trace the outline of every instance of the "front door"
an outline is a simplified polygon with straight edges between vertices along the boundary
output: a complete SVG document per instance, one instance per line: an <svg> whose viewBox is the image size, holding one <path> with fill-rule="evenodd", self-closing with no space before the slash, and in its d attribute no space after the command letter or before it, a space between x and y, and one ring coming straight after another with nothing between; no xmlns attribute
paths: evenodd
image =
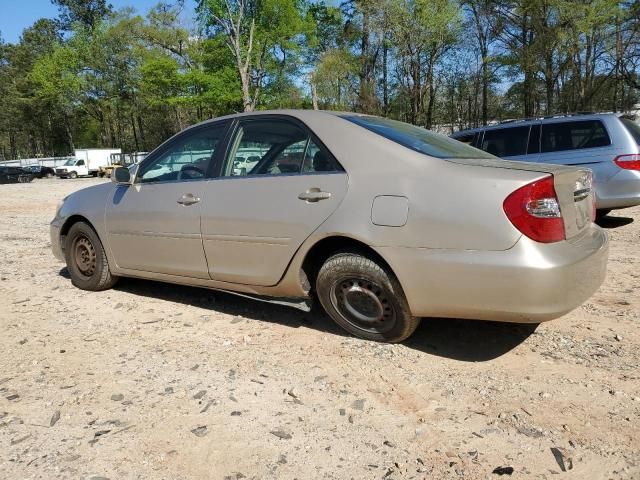
<svg viewBox="0 0 640 480"><path fill-rule="evenodd" d="M117 185L106 209L106 225L111 249L117 265L122 268L142 271L208 279L209 275L201 237L200 222L202 203L206 198L205 185L219 154L217 147L222 142L226 129L226 124L213 124L189 130L170 141L158 151L150 156L141 164L134 185Z"/></svg>
<svg viewBox="0 0 640 480"><path fill-rule="evenodd" d="M319 141L303 126L291 120L279 119L250 119L241 121L237 126L221 176L208 182L207 192L202 205L202 235L211 278L227 282L266 286L277 285L296 251L309 235L322 224L337 207L347 191L347 174Z"/></svg>

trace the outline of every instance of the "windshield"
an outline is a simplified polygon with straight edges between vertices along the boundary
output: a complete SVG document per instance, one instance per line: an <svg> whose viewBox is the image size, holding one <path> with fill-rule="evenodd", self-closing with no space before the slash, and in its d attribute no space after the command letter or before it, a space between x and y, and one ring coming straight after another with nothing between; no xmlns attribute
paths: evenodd
<svg viewBox="0 0 640 480"><path fill-rule="evenodd" d="M438 158L462 159L497 158L492 155L458 141L413 125L398 121L373 116L351 115L345 115L343 118L401 145L421 153Z"/></svg>
<svg viewBox="0 0 640 480"><path fill-rule="evenodd" d="M640 125L631 120L627 118L620 118L620 120L626 129L631 135L637 144L640 145Z"/></svg>
<svg viewBox="0 0 640 480"><path fill-rule="evenodd" d="M77 159L73 158L75 159L70 159L63 164L65 166L72 166L76 164Z"/></svg>

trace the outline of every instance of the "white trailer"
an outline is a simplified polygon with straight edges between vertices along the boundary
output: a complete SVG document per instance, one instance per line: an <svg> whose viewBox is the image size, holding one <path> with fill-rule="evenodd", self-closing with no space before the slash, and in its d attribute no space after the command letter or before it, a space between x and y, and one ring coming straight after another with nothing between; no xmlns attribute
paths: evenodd
<svg viewBox="0 0 640 480"><path fill-rule="evenodd" d="M74 153L74 158L70 159L62 165L57 166L55 170L57 176L63 178L76 178L82 176L97 176L101 167L104 167L110 164L110 156L115 153L120 154L122 149L76 149Z"/></svg>

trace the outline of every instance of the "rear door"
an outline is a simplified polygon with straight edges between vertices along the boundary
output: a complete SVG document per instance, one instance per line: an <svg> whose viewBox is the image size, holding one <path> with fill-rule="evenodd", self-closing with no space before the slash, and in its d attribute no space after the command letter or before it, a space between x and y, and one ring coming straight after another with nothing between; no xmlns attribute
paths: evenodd
<svg viewBox="0 0 640 480"><path fill-rule="evenodd" d="M209 182L202 206L202 236L211 278L220 281L265 286L275 285L279 281L296 251L308 236L323 223L337 207L347 191L347 175L332 155L304 125L289 117L245 118L237 123L220 177Z"/></svg>

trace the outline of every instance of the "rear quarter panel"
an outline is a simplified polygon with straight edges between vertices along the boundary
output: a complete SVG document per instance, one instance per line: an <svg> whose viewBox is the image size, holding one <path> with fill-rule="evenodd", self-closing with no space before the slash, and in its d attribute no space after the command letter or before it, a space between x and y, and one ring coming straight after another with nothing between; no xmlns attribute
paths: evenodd
<svg viewBox="0 0 640 480"><path fill-rule="evenodd" d="M349 186L345 198L337 210L314 233L313 237L321 237L332 234L347 234L374 246L396 246L400 247L475 250L504 250L513 246L521 235L508 220L502 208L503 201L514 189L546 174L505 168L486 167L460 164L427 156L401 146L338 117L333 117L331 122L321 122L310 126L343 164L349 176ZM406 225L399 227L377 226L371 220L371 211L374 199L380 195L403 196L408 199L409 210Z"/></svg>

